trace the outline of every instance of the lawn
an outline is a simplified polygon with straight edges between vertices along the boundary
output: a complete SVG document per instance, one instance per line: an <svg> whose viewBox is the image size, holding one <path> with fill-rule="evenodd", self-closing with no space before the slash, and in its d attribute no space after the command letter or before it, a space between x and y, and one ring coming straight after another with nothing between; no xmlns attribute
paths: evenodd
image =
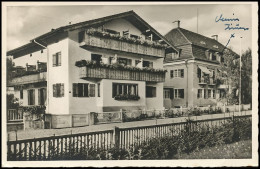
<svg viewBox="0 0 260 169"><path fill-rule="evenodd" d="M174 158L181 159L247 159L252 158L252 141L250 140L245 140L237 142L230 144L226 144L219 146L209 147L194 151L189 154L183 154L185 153L180 154L176 157Z"/></svg>

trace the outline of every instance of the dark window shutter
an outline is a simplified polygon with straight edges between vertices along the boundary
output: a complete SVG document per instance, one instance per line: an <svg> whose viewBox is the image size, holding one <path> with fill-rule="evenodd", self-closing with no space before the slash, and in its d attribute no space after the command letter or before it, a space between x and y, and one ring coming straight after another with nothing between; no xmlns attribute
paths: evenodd
<svg viewBox="0 0 260 169"><path fill-rule="evenodd" d="M173 99L174 91L171 87L170 92L170 99Z"/></svg>
<svg viewBox="0 0 260 169"><path fill-rule="evenodd" d="M87 84L83 84L83 91L84 89L83 97L89 97L89 89L88 85L90 84L85 83Z"/></svg>
<svg viewBox="0 0 260 169"><path fill-rule="evenodd" d="M64 83L60 84L60 97L64 97L64 84L62 84Z"/></svg>
<svg viewBox="0 0 260 169"><path fill-rule="evenodd" d="M57 88L56 84L53 84L53 97L57 97Z"/></svg>
<svg viewBox="0 0 260 169"><path fill-rule="evenodd" d="M184 78L184 69L181 69L181 77Z"/></svg>
<svg viewBox="0 0 260 169"><path fill-rule="evenodd" d="M45 106L46 103L47 94L46 96L47 93L46 92L46 88L43 89L43 95L44 101L43 102Z"/></svg>
<svg viewBox="0 0 260 169"><path fill-rule="evenodd" d="M179 89L180 97L180 98L184 98L184 89Z"/></svg>

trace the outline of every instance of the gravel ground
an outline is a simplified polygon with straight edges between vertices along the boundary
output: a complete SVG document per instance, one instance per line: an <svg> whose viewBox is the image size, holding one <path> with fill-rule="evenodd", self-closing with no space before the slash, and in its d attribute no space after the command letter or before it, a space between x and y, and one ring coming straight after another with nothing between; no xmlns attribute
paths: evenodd
<svg viewBox="0 0 260 169"><path fill-rule="evenodd" d="M80 133L84 133L98 131L108 130L112 129L116 126L120 128L128 128L146 126L158 124L178 123L184 121L188 118L186 117L181 117L177 118L173 118L161 119L154 120L136 121L132 122L118 123L102 124L89 126L79 127L70 128L56 129L48 129L28 130L18 130L17 133L17 140L30 139L43 137L63 135ZM225 117L231 116L234 114L232 113L225 113L223 114L218 114L208 115L196 116L190 117L195 120L207 119L211 119ZM8 133L8 140L16 140L16 132L12 131ZM235 112L234 115L241 115L252 114L252 111L245 111L241 112Z"/></svg>

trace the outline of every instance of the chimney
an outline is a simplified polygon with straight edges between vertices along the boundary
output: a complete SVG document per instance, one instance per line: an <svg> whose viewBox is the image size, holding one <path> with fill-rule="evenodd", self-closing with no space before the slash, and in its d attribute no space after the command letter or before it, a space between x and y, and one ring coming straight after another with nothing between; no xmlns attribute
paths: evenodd
<svg viewBox="0 0 260 169"><path fill-rule="evenodd" d="M177 21L171 22L173 23L177 22L178 24L178 29L180 26L180 20L175 20Z"/></svg>
<svg viewBox="0 0 260 169"><path fill-rule="evenodd" d="M213 40L214 38L217 42L218 40L218 35L213 35L211 36Z"/></svg>

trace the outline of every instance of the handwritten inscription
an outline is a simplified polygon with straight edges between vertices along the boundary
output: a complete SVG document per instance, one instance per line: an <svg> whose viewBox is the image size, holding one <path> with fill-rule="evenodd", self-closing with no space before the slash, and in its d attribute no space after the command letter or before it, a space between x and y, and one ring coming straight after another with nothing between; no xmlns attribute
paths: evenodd
<svg viewBox="0 0 260 169"><path fill-rule="evenodd" d="M222 14L218 17L218 15L215 19L215 22L219 22L220 21L224 22L229 21L239 21L239 18L224 18ZM233 13L233 15L234 15L234 14Z"/></svg>
<svg viewBox="0 0 260 169"><path fill-rule="evenodd" d="M223 30L243 30L245 31L250 29L246 27L244 27L239 25L239 23L236 23L240 21L240 19L236 17L228 18L223 16L223 14L219 15L221 16L216 16L215 21L216 22L220 22L225 23L225 29ZM234 13L233 14L234 16Z"/></svg>

